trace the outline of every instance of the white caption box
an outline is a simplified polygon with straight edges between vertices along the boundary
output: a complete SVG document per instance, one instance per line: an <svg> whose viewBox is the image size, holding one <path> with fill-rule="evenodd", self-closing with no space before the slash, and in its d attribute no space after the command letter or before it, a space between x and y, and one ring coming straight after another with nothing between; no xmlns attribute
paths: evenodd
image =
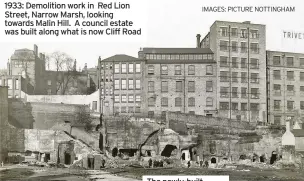
<svg viewBox="0 0 304 181"><path fill-rule="evenodd" d="M0 41L7 42L71 42L75 41L80 42L86 41L105 42L144 42L146 38L147 5L145 0L89 0L85 1L81 0L42 0L44 1L33 0L21 1L3 0L0 4L0 11L2 12L0 16ZM133 21L132 26L110 26L119 23L120 20L120 25L124 24L122 22ZM17 18L15 13L24 13L27 12L29 18ZM73 9L69 4L79 4L78 9ZM26 27L24 24L20 25L19 21L27 21ZM29 22L34 22L34 26L30 26ZM80 26L76 26L76 21L79 21ZM88 3L93 4L90 10ZM99 26L92 26L93 23L101 25ZM33 18L33 14L41 16ZM44 9L49 7L54 7L54 9ZM18 35L15 34L15 30L18 30ZM23 8L15 8L20 7L21 2ZM40 6L37 9L34 5ZM59 7L66 7L64 10ZM72 14L74 18L70 18ZM85 30L87 34L83 34ZM58 18L56 15L58 12Z"/></svg>
<svg viewBox="0 0 304 181"><path fill-rule="evenodd" d="M229 176L177 176L171 175L173 176L143 176L143 181L229 181Z"/></svg>

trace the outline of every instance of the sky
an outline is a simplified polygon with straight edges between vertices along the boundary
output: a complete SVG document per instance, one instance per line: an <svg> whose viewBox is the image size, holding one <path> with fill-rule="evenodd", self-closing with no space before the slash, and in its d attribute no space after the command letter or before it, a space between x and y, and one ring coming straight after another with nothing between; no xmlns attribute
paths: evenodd
<svg viewBox="0 0 304 181"><path fill-rule="evenodd" d="M77 60L77 66L82 68L86 62L89 67L95 67L99 56L103 59L116 54L125 54L136 57L141 47L196 47L196 34L201 34L203 38L208 32L213 22L217 20L238 22L249 21L255 24L262 24L266 25L266 46L267 50L304 53L304 40L287 39L283 38L283 31L291 31L304 33L304 1L300 0L257 0L253 1L237 0L214 0L210 1L200 0L147 0L146 15L142 17L146 18L146 27L143 27L143 31L146 31L146 38L141 42L105 42L91 43L87 42L69 43L57 43L41 42L37 43L39 52L48 54L57 51L65 52L73 58ZM296 6L296 12L274 13L276 12L264 13L209 13L202 12L202 6ZM20 43L0 42L0 69L6 68L7 61L13 53L15 49L26 48L32 49L36 42Z"/></svg>

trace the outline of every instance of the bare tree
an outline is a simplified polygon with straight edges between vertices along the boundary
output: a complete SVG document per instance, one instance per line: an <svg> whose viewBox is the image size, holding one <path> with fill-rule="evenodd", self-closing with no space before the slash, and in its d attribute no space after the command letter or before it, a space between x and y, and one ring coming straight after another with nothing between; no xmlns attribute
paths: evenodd
<svg viewBox="0 0 304 181"><path fill-rule="evenodd" d="M69 88L69 85L74 78L76 78L76 74L77 74L74 62L72 58L70 56L63 52L56 51L51 54L47 56L48 67L51 68L51 66L52 66L56 73L56 81L57 83L56 94L59 94L64 95Z"/></svg>

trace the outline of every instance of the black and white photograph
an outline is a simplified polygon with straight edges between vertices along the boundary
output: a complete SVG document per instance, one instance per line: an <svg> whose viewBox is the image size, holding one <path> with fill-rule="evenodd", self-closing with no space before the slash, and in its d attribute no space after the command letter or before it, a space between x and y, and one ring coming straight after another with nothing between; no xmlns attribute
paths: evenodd
<svg viewBox="0 0 304 181"><path fill-rule="evenodd" d="M1 38L0 45L0 180L11 180L104 181L212 181L304 181L304 4L300 1L264 1L260 0L253 2L235 0L229 1L217 0L205 2L197 0L189 1L176 0L156 1L146 0L140 27L136 20L132 21L131 17L117 16L117 12L131 13L132 17L141 18L140 13L131 10L136 1L110 1L92 0L81 5L89 9L97 8L105 11L86 16L85 8L75 6L72 14L63 13L57 23L56 17L37 17L32 11L43 11L60 9L69 11L69 6L55 4L66 0L40 1L29 0L25 3L6 1L1 9L5 12L5 19L1 19ZM79 35L75 31L69 35L61 31L66 27L79 27ZM42 28L52 30L55 34L39 34ZM20 13L24 5L25 14ZM42 5L29 3L50 3ZM73 14L78 7L79 14ZM90 41L84 41L90 35Z"/></svg>

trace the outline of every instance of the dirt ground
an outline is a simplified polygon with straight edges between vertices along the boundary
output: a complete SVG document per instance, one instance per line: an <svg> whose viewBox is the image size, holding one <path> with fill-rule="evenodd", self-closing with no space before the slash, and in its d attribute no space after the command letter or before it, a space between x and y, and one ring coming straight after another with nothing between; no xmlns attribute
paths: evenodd
<svg viewBox="0 0 304 181"><path fill-rule="evenodd" d="M261 169L249 167L239 167L235 169L228 169L184 168L139 168L127 167L123 169L110 169L98 171L62 168L49 168L39 167L17 166L18 165L4 168L0 168L0 180L3 181L5 180L10 181L14 180L43 181L49 180L66 181L96 180L94 181L103 180L112 181L116 180L125 181L129 181L142 180L142 175L229 175L231 181L304 181L304 170L293 170L265 169L261 170Z"/></svg>

